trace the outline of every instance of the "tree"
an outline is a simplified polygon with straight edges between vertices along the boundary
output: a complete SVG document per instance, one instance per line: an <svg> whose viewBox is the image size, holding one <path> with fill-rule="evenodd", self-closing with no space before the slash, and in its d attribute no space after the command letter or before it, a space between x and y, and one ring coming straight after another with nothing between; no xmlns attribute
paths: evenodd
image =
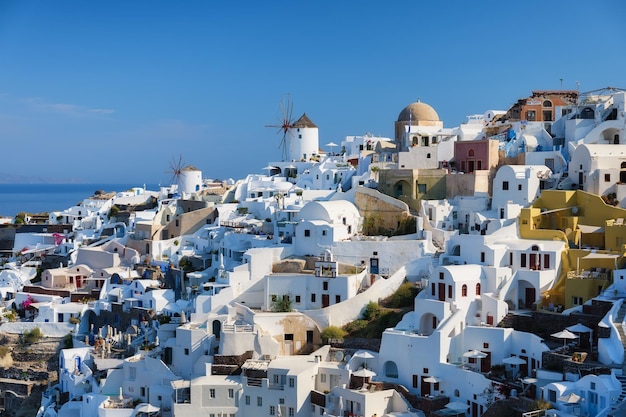
<svg viewBox="0 0 626 417"><path fill-rule="evenodd" d="M324 344L328 344L329 340L336 339L341 340L345 337L346 333L342 328L335 326L329 326L323 330L321 334L322 339Z"/></svg>
<svg viewBox="0 0 626 417"><path fill-rule="evenodd" d="M373 301L369 301L364 308L362 316L363 315L363 320L371 320L375 319L379 317L381 313L381 309L379 305L375 302Z"/></svg>

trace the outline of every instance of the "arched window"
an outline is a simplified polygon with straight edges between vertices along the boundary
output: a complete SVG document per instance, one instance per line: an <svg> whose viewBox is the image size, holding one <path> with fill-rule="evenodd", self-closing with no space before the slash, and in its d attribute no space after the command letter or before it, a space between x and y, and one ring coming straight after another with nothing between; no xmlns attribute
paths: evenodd
<svg viewBox="0 0 626 417"><path fill-rule="evenodd" d="M221 322L218 320L214 320L212 324L212 329L213 335L217 336L216 337L216 339L220 339L221 327Z"/></svg>
<svg viewBox="0 0 626 417"><path fill-rule="evenodd" d="M454 256L460 256L461 252L461 250L460 245L456 245L452 248L452 252L451 255Z"/></svg>
<svg viewBox="0 0 626 417"><path fill-rule="evenodd" d="M456 397L460 397L460 391L457 389L455 389L454 392L454 396Z"/></svg>
<svg viewBox="0 0 626 417"><path fill-rule="evenodd" d="M543 103L543 107L552 107L552 102L549 100L544 100Z"/></svg>
<svg viewBox="0 0 626 417"><path fill-rule="evenodd" d="M581 113L581 119L594 119L594 111L592 108L586 107L588 108L584 108Z"/></svg>
<svg viewBox="0 0 626 417"><path fill-rule="evenodd" d="M468 151L468 157L474 157L475 155L474 149L472 148L471 147Z"/></svg>
<svg viewBox="0 0 626 417"><path fill-rule="evenodd" d="M394 378L398 378L398 368L394 361L388 361L384 363L384 368L385 376L387 377Z"/></svg>
<svg viewBox="0 0 626 417"><path fill-rule="evenodd" d="M478 283L476 285L476 295L480 295L481 291L481 285L482 284Z"/></svg>
<svg viewBox="0 0 626 417"><path fill-rule="evenodd" d="M539 247L537 245L533 245L531 248L532 251L539 251Z"/></svg>
<svg viewBox="0 0 626 417"><path fill-rule="evenodd" d="M467 297L467 286L468 285L464 284L462 286L462 297Z"/></svg>

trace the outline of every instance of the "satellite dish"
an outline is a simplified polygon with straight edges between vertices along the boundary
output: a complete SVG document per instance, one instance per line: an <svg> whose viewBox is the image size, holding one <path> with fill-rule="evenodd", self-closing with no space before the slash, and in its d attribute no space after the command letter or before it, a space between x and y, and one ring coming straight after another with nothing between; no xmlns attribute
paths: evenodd
<svg viewBox="0 0 626 417"><path fill-rule="evenodd" d="M349 362L351 358L351 357L350 355L346 355L344 359L346 361L344 362Z"/></svg>
<svg viewBox="0 0 626 417"><path fill-rule="evenodd" d="M336 351L334 355L334 359L336 362L340 362L343 361L344 357L344 353L341 351Z"/></svg>
<svg viewBox="0 0 626 417"><path fill-rule="evenodd" d="M577 214L578 212L578 207L574 206L573 208L572 206L572 210L571 208L573 214Z"/></svg>

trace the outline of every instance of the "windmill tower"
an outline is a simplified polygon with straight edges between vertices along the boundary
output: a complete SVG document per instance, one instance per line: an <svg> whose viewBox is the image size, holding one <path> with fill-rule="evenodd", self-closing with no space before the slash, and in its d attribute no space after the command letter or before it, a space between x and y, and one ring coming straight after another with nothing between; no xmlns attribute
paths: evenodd
<svg viewBox="0 0 626 417"><path fill-rule="evenodd" d="M184 193L189 194L199 192L202 186L202 171L191 165L185 166L181 155L180 154L178 160L174 159L170 162L170 170L167 172L172 175L170 182L172 185L176 185L176 192L182 196Z"/></svg>
<svg viewBox="0 0 626 417"><path fill-rule="evenodd" d="M307 161L315 154L319 154L319 135L318 128L308 117L305 112L297 121L293 123L289 129L289 135L293 137L290 149L290 161Z"/></svg>

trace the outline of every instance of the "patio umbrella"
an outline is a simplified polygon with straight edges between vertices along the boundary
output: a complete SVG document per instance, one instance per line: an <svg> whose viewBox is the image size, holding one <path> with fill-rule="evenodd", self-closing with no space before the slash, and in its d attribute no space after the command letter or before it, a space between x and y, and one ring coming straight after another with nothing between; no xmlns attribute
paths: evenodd
<svg viewBox="0 0 626 417"><path fill-rule="evenodd" d="M514 365L518 365L525 364L526 362L526 360L520 358L520 357L515 356L511 356L506 358L501 361L506 364Z"/></svg>
<svg viewBox="0 0 626 417"><path fill-rule="evenodd" d="M355 376L365 378L369 378L376 375L377 374L373 371L365 368L362 368L352 373Z"/></svg>
<svg viewBox="0 0 626 417"><path fill-rule="evenodd" d="M366 351L359 351L352 356L363 359L364 359L364 367L366 367L366 360L369 359L373 359L374 357L372 354Z"/></svg>
<svg viewBox="0 0 626 417"><path fill-rule="evenodd" d="M566 330L576 333L591 333L592 329L586 326L581 323L578 323L578 324L567 327Z"/></svg>
<svg viewBox="0 0 626 417"><path fill-rule="evenodd" d="M460 401L455 401L449 403L445 405L445 408L456 411L466 411L469 407L469 405Z"/></svg>
<svg viewBox="0 0 626 417"><path fill-rule="evenodd" d="M556 338L563 339L564 347L567 340L572 340L578 338L578 336L566 329L559 332L552 334L551 335L551 336Z"/></svg>
<svg viewBox="0 0 626 417"><path fill-rule="evenodd" d="M482 359L487 357L487 354L483 352L476 350L471 350L464 353L463 352L463 356L469 358Z"/></svg>
<svg viewBox="0 0 626 417"><path fill-rule="evenodd" d="M581 397L575 393L571 393L566 395L565 395L558 398L558 402L559 401L569 404L573 404L578 403L581 399Z"/></svg>

